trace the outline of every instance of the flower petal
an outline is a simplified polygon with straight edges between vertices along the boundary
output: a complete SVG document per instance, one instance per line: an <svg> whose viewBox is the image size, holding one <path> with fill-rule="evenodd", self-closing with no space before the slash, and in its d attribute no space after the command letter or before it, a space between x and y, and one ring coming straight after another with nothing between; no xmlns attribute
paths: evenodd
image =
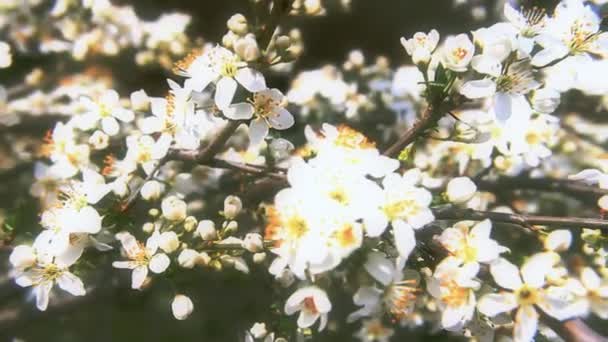
<svg viewBox="0 0 608 342"><path fill-rule="evenodd" d="M503 258L499 258L490 264L490 271L496 283L500 286L504 288L513 290L517 289L522 286L522 282L520 277L518 268L507 260Z"/></svg>
<svg viewBox="0 0 608 342"><path fill-rule="evenodd" d="M254 112L254 108L251 104L247 103L240 103L236 104L232 104L222 111L226 117L233 120L246 120L252 117Z"/></svg>
<svg viewBox="0 0 608 342"><path fill-rule="evenodd" d="M250 92L258 92L263 90L267 88L265 80L263 74L253 69L249 68L240 68L236 73L235 77L238 82L246 89Z"/></svg>
<svg viewBox="0 0 608 342"><path fill-rule="evenodd" d="M252 120L249 126L249 137L251 145L256 145L262 142L268 134L269 128L266 122L262 119L258 118L259 119Z"/></svg>
<svg viewBox="0 0 608 342"><path fill-rule="evenodd" d="M284 108L277 108L273 114L268 117L268 121L271 126L275 129L282 130L290 128L295 123L294 118L291 113Z"/></svg>
<svg viewBox="0 0 608 342"><path fill-rule="evenodd" d="M57 283L60 288L69 293L75 296L83 296L86 292L82 283L81 279L69 272L64 272L61 276L57 278Z"/></svg>
<svg viewBox="0 0 608 342"><path fill-rule="evenodd" d="M214 99L217 106L222 110L226 108L231 104L237 89L237 82L233 79L229 77L223 77L217 82L216 89Z"/></svg>
<svg viewBox="0 0 608 342"><path fill-rule="evenodd" d="M517 302L515 297L512 293L505 292L499 293L488 294L482 297L479 301L478 306L478 310L486 316L493 317L501 313L505 312L509 312L517 307Z"/></svg>
<svg viewBox="0 0 608 342"><path fill-rule="evenodd" d="M538 324L538 314L532 305L526 305L521 307L517 312L515 319L514 336L514 340L519 342L523 342L532 341L534 336L535 336Z"/></svg>

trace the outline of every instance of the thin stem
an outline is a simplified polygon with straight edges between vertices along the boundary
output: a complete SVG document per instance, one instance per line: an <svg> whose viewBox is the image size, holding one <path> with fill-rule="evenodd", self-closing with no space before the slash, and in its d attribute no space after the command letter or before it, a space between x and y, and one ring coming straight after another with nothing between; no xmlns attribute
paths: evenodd
<svg viewBox="0 0 608 342"><path fill-rule="evenodd" d="M433 212L436 218L442 220L480 220L489 219L495 222L509 223L525 227L534 230L538 230L537 225L556 227L581 228L596 228L608 230L608 220L573 217L562 217L546 216L496 212L480 211L469 209L463 209L451 207L445 208L434 208Z"/></svg>

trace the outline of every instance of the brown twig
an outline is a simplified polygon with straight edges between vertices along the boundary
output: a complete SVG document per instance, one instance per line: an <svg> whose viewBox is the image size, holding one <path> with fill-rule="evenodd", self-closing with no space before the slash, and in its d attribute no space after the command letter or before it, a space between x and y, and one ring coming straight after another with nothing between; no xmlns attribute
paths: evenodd
<svg viewBox="0 0 608 342"><path fill-rule="evenodd" d="M564 179L540 178L533 178L526 176L521 176L511 177L503 176L493 180L480 180L477 184L478 188L482 190L495 191L500 190L511 189L535 190L542 191L557 192L566 194L577 198L586 197L597 201L597 198L608 194L608 190L593 186L590 186L582 183Z"/></svg>
<svg viewBox="0 0 608 342"><path fill-rule="evenodd" d="M480 220L489 219L495 222L509 223L535 229L534 226L538 225L554 227L581 228L596 228L608 230L608 220L595 219L589 218L544 216L482 211L467 209L463 209L450 207L438 208L432 209L436 219L453 220Z"/></svg>
<svg viewBox="0 0 608 342"><path fill-rule="evenodd" d="M385 156L394 157L398 155L403 149L413 142L419 137L423 135L425 131L433 126L439 119L434 113L432 108L430 105L423 113L421 116L408 131L407 131L394 143L386 149L383 153Z"/></svg>

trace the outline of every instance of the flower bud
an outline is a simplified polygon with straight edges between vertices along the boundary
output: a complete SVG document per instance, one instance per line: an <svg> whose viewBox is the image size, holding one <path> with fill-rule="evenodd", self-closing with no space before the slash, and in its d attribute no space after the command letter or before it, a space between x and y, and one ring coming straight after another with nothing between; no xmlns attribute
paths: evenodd
<svg viewBox="0 0 608 342"><path fill-rule="evenodd" d="M193 310L193 304L190 298L184 295L179 294L175 296L171 305L173 314L175 318L179 320L183 320L187 318L191 314Z"/></svg>
<svg viewBox="0 0 608 342"><path fill-rule="evenodd" d="M608 195L604 195L598 199L598 205L601 209L606 210L608 210Z"/></svg>
<svg viewBox="0 0 608 342"><path fill-rule="evenodd" d="M237 34L242 35L246 34L248 30L248 26L246 18L242 15L242 14L238 13L232 16L227 22L227 26L229 30Z"/></svg>
<svg viewBox="0 0 608 342"><path fill-rule="evenodd" d="M263 249L263 240L261 235L257 233L250 233L245 236L245 237L242 243L243 248L247 250L252 253L256 253L262 251Z"/></svg>
<svg viewBox="0 0 608 342"><path fill-rule="evenodd" d="M163 251L167 253L171 253L177 249L179 247L180 243L179 239L176 233L172 231L168 231L170 232L165 232L161 234L160 233L159 242L159 246Z"/></svg>
<svg viewBox="0 0 608 342"><path fill-rule="evenodd" d="M131 107L133 110L140 111L147 111L149 110L150 102L149 98L145 91L143 89L134 92L130 94Z"/></svg>
<svg viewBox="0 0 608 342"><path fill-rule="evenodd" d="M178 259L178 263L181 267L190 269L194 267L195 265L199 263L200 258L199 253L194 250L190 249L185 249L179 254Z"/></svg>
<svg viewBox="0 0 608 342"><path fill-rule="evenodd" d="M288 49L291 45L291 41L290 37L284 35L280 35L282 36L277 37L275 41L275 45L277 49L284 50Z"/></svg>
<svg viewBox="0 0 608 342"><path fill-rule="evenodd" d="M249 35L245 37L235 40L233 44L235 53L242 59L245 61L250 62L257 60L261 55L256 39Z"/></svg>
<svg viewBox="0 0 608 342"><path fill-rule="evenodd" d="M205 252L200 252L199 254L198 263L205 266L209 264L211 260L211 257Z"/></svg>
<svg viewBox="0 0 608 342"><path fill-rule="evenodd" d="M146 222L142 227L142 229L144 232L149 234L153 232L154 231L155 225L151 222Z"/></svg>
<svg viewBox="0 0 608 342"><path fill-rule="evenodd" d="M159 210L156 208L151 208L148 212L148 214L152 217L157 217L159 214Z"/></svg>
<svg viewBox="0 0 608 342"><path fill-rule="evenodd" d="M231 195L227 196L224 202L224 210L223 210L225 218L231 219L235 218L240 212L242 209L242 203L239 197Z"/></svg>
<svg viewBox="0 0 608 342"><path fill-rule="evenodd" d="M27 268L31 266L36 262L36 258L35 251L31 246L24 245L20 245L15 247L10 255L9 260L12 266L18 269L23 269Z"/></svg>
<svg viewBox="0 0 608 342"><path fill-rule="evenodd" d="M191 216L189 216L185 219L184 226L185 231L190 232L194 230L197 225L197 221L195 217Z"/></svg>
<svg viewBox="0 0 608 342"><path fill-rule="evenodd" d="M235 221L230 221L224 224L224 234L230 235L231 234L232 234L238 230L238 223Z"/></svg>
<svg viewBox="0 0 608 342"><path fill-rule="evenodd" d="M214 222L210 220L203 220L199 222L199 223L196 231L199 236L205 241L213 240L217 238L217 233Z"/></svg>
<svg viewBox="0 0 608 342"><path fill-rule="evenodd" d="M171 221L181 221L185 219L186 215L187 207L186 203L175 196L169 196L162 201L161 206L163 216L167 219Z"/></svg>
<svg viewBox="0 0 608 342"><path fill-rule="evenodd" d="M109 143L109 136L103 132L99 130L96 130L90 137L88 143L96 150L102 150L108 147Z"/></svg>
<svg viewBox="0 0 608 342"><path fill-rule="evenodd" d="M267 334L266 325L263 323L255 323L250 330L251 335L256 339L260 339L265 337Z"/></svg>
<svg viewBox="0 0 608 342"><path fill-rule="evenodd" d="M472 198L477 190L476 185L472 182L470 178L466 177L457 177L450 180L447 186L446 193L448 200L453 203L462 203L466 202Z"/></svg>
<svg viewBox="0 0 608 342"><path fill-rule="evenodd" d="M164 186L160 182L153 180L149 181L147 181L142 187L140 191L140 193L143 199L147 201L152 201L157 199L161 196Z"/></svg>
<svg viewBox="0 0 608 342"><path fill-rule="evenodd" d="M253 254L253 262L257 264L259 264L265 261L266 257L267 257L266 253L262 252L261 253L257 253Z"/></svg>

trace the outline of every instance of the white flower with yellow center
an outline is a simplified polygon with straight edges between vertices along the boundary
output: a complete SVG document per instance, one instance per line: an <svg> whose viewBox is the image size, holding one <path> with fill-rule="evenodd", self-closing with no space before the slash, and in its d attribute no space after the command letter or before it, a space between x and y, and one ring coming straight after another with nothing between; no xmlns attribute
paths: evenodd
<svg viewBox="0 0 608 342"><path fill-rule="evenodd" d="M198 124L199 124L195 112L195 104L192 100L190 94L190 90L182 88L175 82L168 80L171 89L169 94L164 98L150 97L151 109L153 116L146 117L141 122L141 129L144 134L151 134L159 132L163 135L169 137L175 142L174 147L180 149L195 149L199 147L200 142Z"/></svg>
<svg viewBox="0 0 608 342"><path fill-rule="evenodd" d="M67 254L76 254L73 256L77 259L85 246L79 244L78 237L84 234L96 234L100 232L102 227L102 218L94 208L84 201L78 206L71 206L51 209L46 211L42 214L41 223L46 229L41 232L36 238L35 243L38 249L42 250L50 255L59 256Z"/></svg>
<svg viewBox="0 0 608 342"><path fill-rule="evenodd" d="M113 267L133 270L132 275L132 281L131 285L133 289L139 289L144 283L148 274L148 269L157 274L164 272L168 267L170 263L169 257L163 253L158 253L160 234L156 231L147 240L145 245L137 240L129 233L124 232L116 235L116 238L120 241L129 261L117 261L113 262Z"/></svg>
<svg viewBox="0 0 608 342"><path fill-rule="evenodd" d="M326 293L320 288L313 286L302 288L300 288L289 297L285 304L284 310L287 315L292 315L298 311L300 312L297 322L299 328L308 328L314 324L320 318L319 331L323 330L327 324L328 314L331 310L332 306Z"/></svg>
<svg viewBox="0 0 608 342"><path fill-rule="evenodd" d="M527 60L522 60L512 64L505 68L498 62L496 71L482 64L493 62L486 62L480 61L478 65L474 65L477 71L490 77L479 80L474 80L466 82L460 89L460 93L471 99L476 99L490 97L493 99L493 107L496 118L500 123L504 123L514 115L513 121L522 120L527 120L531 113L531 107L525 95L536 88L540 87L540 83L535 80L531 66Z"/></svg>
<svg viewBox="0 0 608 342"><path fill-rule="evenodd" d="M577 315L586 316L591 312L604 320L608 319L608 281L604 278L603 280L591 267L584 267L580 273L579 279L571 278L567 280L566 288L576 296L572 305L572 310L578 313Z"/></svg>
<svg viewBox="0 0 608 342"><path fill-rule="evenodd" d="M134 113L130 110L124 109L120 103L120 98L117 92L113 90L105 90L98 99L94 100L84 96L80 98L80 104L84 109L84 114L77 118L76 123L78 127L84 130L93 129L101 120L101 126L104 132L111 136L118 134L120 127L117 120L124 122L131 122L134 118Z"/></svg>
<svg viewBox="0 0 608 342"><path fill-rule="evenodd" d="M154 140L154 138L148 135L137 136L131 135L126 138L126 142L128 150L125 159L126 160L136 165L141 165L144 171L148 174L152 171L160 159L162 159L167 153L171 145L172 140L170 136L162 134L158 140ZM131 163L125 163L125 165L129 165Z"/></svg>
<svg viewBox="0 0 608 342"><path fill-rule="evenodd" d="M563 58L569 55L598 55L605 56L608 52L608 33L600 31L601 18L596 14L590 6L585 5L583 1L562 1L554 11L554 16L548 20L545 26L536 40L544 49L535 54L531 61L533 65L541 67L545 66L556 60Z"/></svg>
<svg viewBox="0 0 608 342"><path fill-rule="evenodd" d="M305 129L305 134L311 148L316 154L315 158L309 161L312 165L319 165L323 168L331 166L335 169L337 164L343 173L347 173L363 175L369 175L375 178L379 178L396 170L399 166L399 161L383 156L369 139L361 133L349 127L344 125L337 127L327 124L323 124L321 130L318 134L309 125Z"/></svg>
<svg viewBox="0 0 608 342"><path fill-rule="evenodd" d="M515 341L532 341L538 326L539 315L536 307L540 307L547 314L561 320L566 319L577 313L567 311L567 289L553 287L545 288L545 277L553 269L554 257L549 253L541 253L531 257L522 267L521 271L513 264L502 258L496 259L489 267L494 280L504 291L483 296L479 301L478 310L485 315L492 317L504 312L510 312L516 309L514 330L513 335Z"/></svg>
<svg viewBox="0 0 608 342"><path fill-rule="evenodd" d="M426 278L427 290L437 301L442 313L441 320L441 324L444 329L453 331L459 330L468 322L472 319L475 310L476 300L474 291L480 287L480 283L474 279L479 270L479 264L475 263L463 263L460 259L450 256L440 262L437 266L432 276Z"/></svg>
<svg viewBox="0 0 608 342"><path fill-rule="evenodd" d="M524 9L520 12L514 8L508 2L505 3L503 12L506 18L510 23L518 32L517 41L518 48L523 54L528 55L530 54L534 46L534 38L541 32L545 25L547 20L545 9L535 7L530 9Z"/></svg>
<svg viewBox="0 0 608 342"><path fill-rule="evenodd" d="M444 43L441 52L441 62L445 68L458 72L465 72L473 57L475 51L475 47L474 45L466 34L458 34L460 35L448 37Z"/></svg>
<svg viewBox="0 0 608 342"><path fill-rule="evenodd" d="M274 241L274 247L270 250L278 256L270 266L270 272L276 275L281 273L287 266L298 278L306 279L306 270L313 274L324 272L336 266L336 260L330 252L328 240L331 232L324 217L331 217L327 212L327 208L323 208L309 193L304 193L293 188L281 190L275 197L275 206L267 208L267 225L265 233L265 239Z"/></svg>
<svg viewBox="0 0 608 342"><path fill-rule="evenodd" d="M83 296L85 293L84 285L80 279L69 271L69 266L73 265L73 261L67 263L58 258L39 250L34 246L32 257L35 257L35 262L23 270L18 271L15 276L15 280L18 285L22 287L32 287L36 298L36 305L39 310L44 311L48 307L50 291L55 283L63 290L75 296Z"/></svg>
<svg viewBox="0 0 608 342"><path fill-rule="evenodd" d="M364 267L373 278L380 283L381 287L373 286L365 286L358 289L353 298L354 303L361 307L347 317L350 323L363 317L374 316L378 314L387 313L395 320L399 320L411 314L414 308L419 280L419 275L415 271L407 270L403 271L403 264L389 259L383 253L377 252L372 252L368 254Z"/></svg>
<svg viewBox="0 0 608 342"><path fill-rule="evenodd" d="M402 45L405 49L408 54L412 57L414 64L424 63L428 63L430 61L432 52L435 50L439 41L439 33L433 29L427 34L420 32L415 33L413 37L406 40L403 36L400 41Z"/></svg>
<svg viewBox="0 0 608 342"><path fill-rule="evenodd" d="M388 225L392 224L396 246L402 258L406 259L415 246L414 230L419 229L434 220L434 216L429 208L433 197L429 191L416 185L420 180L420 170L412 169L402 175L394 173L388 175L382 180L383 192L380 198L376 199L369 197L370 207L364 214L363 220L367 234L371 236L378 236L382 234Z"/></svg>
<svg viewBox="0 0 608 342"><path fill-rule="evenodd" d="M239 57L222 46L217 46L208 50L202 55L197 57L187 64L182 66L181 74L188 77L184 84L185 88L199 92L203 90L212 82L216 82L215 97L215 104L221 109L225 109L231 104L237 89L237 82L243 86L246 90L253 93L266 89L266 85L264 77L260 72L248 67L246 62L241 61Z"/></svg>
<svg viewBox="0 0 608 342"><path fill-rule="evenodd" d="M251 144L256 145L260 143L268 134L269 128L273 128L279 130L284 130L290 128L294 123L294 119L291 113L285 108L286 104L286 97L277 89L266 89L254 93L247 103L240 103L231 105L223 111L226 117L233 120L248 120L253 118L249 126L249 136Z"/></svg>
<svg viewBox="0 0 608 342"><path fill-rule="evenodd" d="M465 263L489 263L498 258L500 253L508 251L508 249L500 245L494 240L490 236L492 226L490 220L486 220L476 223L472 221L461 221L444 230L441 235L434 237L451 255Z"/></svg>

